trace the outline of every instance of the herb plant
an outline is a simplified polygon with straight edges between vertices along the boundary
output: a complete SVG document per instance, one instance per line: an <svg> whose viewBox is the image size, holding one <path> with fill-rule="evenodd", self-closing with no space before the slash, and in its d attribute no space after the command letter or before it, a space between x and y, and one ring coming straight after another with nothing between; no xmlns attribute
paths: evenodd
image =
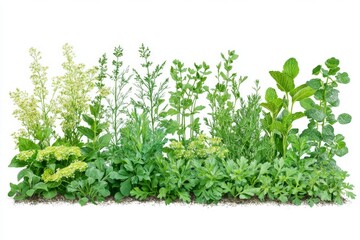
<svg viewBox="0 0 360 240"><path fill-rule="evenodd" d="M174 60L169 73L175 87L167 92L171 85L166 75L165 62L154 66L150 59L150 50L143 45L139 48L142 70L133 69L133 75L122 65L123 49L119 46L113 51L112 72L108 74L108 60L105 54L100 57L98 68L86 69L84 65L75 63L72 46L66 44L63 48L66 60L63 66L65 73L48 84L47 67L41 65L41 53L34 49L29 50L33 61L30 66L33 89L31 94L17 89L9 94L16 106L14 116L21 122L21 129L14 134L18 152L11 161L9 167L21 168L17 176L18 184L11 183L8 195L18 201L26 199L53 198L76 200L82 205L101 202L112 198L118 202L126 198L142 199L155 198L164 200L166 204L176 201L206 203L218 203L225 199L273 201L298 205L306 201L310 206L322 202L343 203L345 199L354 199L353 186L345 181L349 174L336 165L336 158L346 155L348 151L344 136L335 131L336 123L347 124L351 122L351 116L345 112L335 116L334 108L339 106L339 85L351 82L348 73L340 71L339 60L332 58L314 68L313 74L317 77L297 86L294 81L300 70L295 58L287 59L281 71L269 71L278 89L267 88L263 102L260 93L260 81L255 81L254 93L243 96L241 85L248 78L239 76L233 69L238 56L233 50L221 55L222 61L217 65L216 82L212 87L210 66L204 62L188 68L178 60ZM294 122L306 116L308 121L307 128L294 128ZM200 114L206 107L201 101L206 94L210 112L203 120ZM209 137L201 125L203 121L207 124ZM304 111L296 111L298 101ZM130 97L133 86L136 91Z"/></svg>

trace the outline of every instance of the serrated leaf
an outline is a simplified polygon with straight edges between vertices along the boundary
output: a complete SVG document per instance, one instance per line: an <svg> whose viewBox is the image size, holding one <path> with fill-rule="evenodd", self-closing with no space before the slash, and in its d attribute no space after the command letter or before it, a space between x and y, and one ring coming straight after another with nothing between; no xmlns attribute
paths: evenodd
<svg viewBox="0 0 360 240"><path fill-rule="evenodd" d="M337 121L341 124L346 124L350 123L352 119L351 115L350 115L346 113L343 113L339 115L337 119Z"/></svg>
<svg viewBox="0 0 360 240"><path fill-rule="evenodd" d="M294 81L292 78L285 74L281 72L277 71L269 71L270 74L274 79L277 83L278 86L280 90L285 92L289 92L295 88Z"/></svg>
<svg viewBox="0 0 360 240"><path fill-rule="evenodd" d="M296 59L294 58L289 58L285 63L283 67L283 73L284 73L293 79L298 75L299 71L298 63Z"/></svg>
<svg viewBox="0 0 360 240"><path fill-rule="evenodd" d="M179 191L178 194L180 199L185 202L188 203L191 201L190 196L190 194L188 192L184 191Z"/></svg>

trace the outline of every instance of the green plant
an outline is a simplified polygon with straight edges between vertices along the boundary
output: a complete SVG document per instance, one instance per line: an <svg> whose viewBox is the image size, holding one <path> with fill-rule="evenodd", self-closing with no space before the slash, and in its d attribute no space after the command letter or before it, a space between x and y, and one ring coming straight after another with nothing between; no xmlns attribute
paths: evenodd
<svg viewBox="0 0 360 240"><path fill-rule="evenodd" d="M13 134L13 135L17 142L19 137L24 138L35 142L42 148L49 146L56 136L55 129L55 120L57 116L57 108L55 102L55 98L58 87L54 84L51 92L49 92L47 85L48 80L47 73L48 67L42 66L40 62L42 58L41 53L32 47L29 52L33 60L30 66L31 72L31 79L34 87L33 94L31 95L24 91L17 89L9 94L17 107L17 108L13 113L16 118L20 121L23 128Z"/></svg>
<svg viewBox="0 0 360 240"><path fill-rule="evenodd" d="M10 184L11 189L8 195L18 200L20 200L31 197L35 195L42 195L44 198L49 199L55 197L58 193L63 194L65 186L69 179L75 178L79 173L85 171L87 167L87 164L81 161L81 153L80 148L76 147L58 146L51 146L41 149L33 142L29 140L20 138L19 141L19 145L20 153L14 157L9 167L26 167L18 173L18 178L19 184Z"/></svg>
<svg viewBox="0 0 360 240"><path fill-rule="evenodd" d="M211 111L210 118L205 118L205 123L210 127L210 131L211 135L222 138L224 142L229 142L232 140L228 139L234 135L229 134L232 129L232 125L234 121L233 117L236 111L236 107L240 104L241 100L240 90L240 86L247 78L246 76L237 78L237 74L232 72L234 62L239 56L233 51L228 51L228 55L221 54L222 60L216 67L217 69L217 76L216 74L217 83L214 89L207 88L207 99L209 100Z"/></svg>
<svg viewBox="0 0 360 240"><path fill-rule="evenodd" d="M154 133L151 128L151 124L147 117L146 111L139 115L135 109L131 114L129 119L124 128L121 129L121 146L116 153L116 155L112 160L114 168L114 172L110 174L110 179L114 180L112 185L116 193L114 198L118 201L125 197L132 195L139 199L144 199L149 196L155 196L157 189L157 173L155 161L159 158L162 158L162 150L165 143L165 132L161 129L156 129Z"/></svg>
<svg viewBox="0 0 360 240"><path fill-rule="evenodd" d="M165 62L152 68L149 49L142 44L139 50L145 74L134 69L135 98L128 101L131 75L123 67L121 46L114 49L113 71L109 75L106 54L99 59L99 68L86 70L84 65L75 63L72 48L65 44L64 53L66 60L63 66L66 72L63 76L55 78L50 89L47 80L47 67L40 66L41 54L32 48L30 54L33 58L31 68L34 90L32 95L19 90L9 93L16 105L15 116L21 123L22 129L14 134L19 152L12 160L9 167L23 168L18 173L18 183L11 183L8 195L16 200L62 197L71 200L78 200L81 205L104 201L109 197L114 197L117 202L126 197L142 200L152 197L164 199L166 204L178 200L186 202L217 203L225 199L251 199L268 200L299 205L306 201L311 206L320 202L331 202L342 204L344 200L355 198L352 185L345 181L349 174L336 165L336 156L343 157L348 151L344 136L335 132L336 123L347 124L351 122L351 116L345 112L336 116L334 108L339 106L339 84L347 84L350 80L347 72L340 72L339 60L330 57L323 68L320 64L312 72L318 77L296 87L295 82L299 69L297 61L293 58L286 60L282 71L269 71L283 95L273 88L267 88L265 95L265 102L261 103L259 80L255 82L255 92L245 97L240 95L240 87L247 77L238 77L232 70L238 55L230 50L227 55L221 54L222 60L217 66L217 82L213 89L204 84L211 73L206 63L195 64L193 68L185 68L182 62L175 60L169 74L175 83L175 89L170 92L169 107L164 100L168 86L168 79L158 80L163 73ZM210 136L200 130L201 117L197 114L206 107L198 104L206 92L211 112L204 120L210 131ZM293 128L294 121L305 116L309 119L308 126L304 129ZM296 112L296 102L300 102L305 112ZM106 86L106 79L111 79L111 89ZM170 134L176 134L178 138L166 139ZM54 129L59 129L58 122L64 135Z"/></svg>
<svg viewBox="0 0 360 240"><path fill-rule="evenodd" d="M125 101L128 95L131 90L131 86L128 90L127 87L132 76L133 75L128 75L128 68L122 69L123 61L120 60L123 55L123 49L119 46L114 48L113 54L116 59L112 61L113 69L112 74L107 74L113 82L113 86L111 92L112 99L110 98L108 99L109 111L109 116L110 130L112 134L112 146L120 146L121 133L120 132L125 120L126 107L128 106L128 102ZM103 58L106 59L106 56Z"/></svg>
<svg viewBox="0 0 360 240"><path fill-rule="evenodd" d="M83 126L79 126L78 130L81 134L87 138L87 142L83 148L83 150L86 154L87 160L95 159L100 156L100 151L104 148L109 146L112 136L110 133L105 133L108 129L108 123L103 121L106 113L106 109L102 103L103 99L109 94L109 89L105 86L104 81L106 77L107 65L106 67L107 61L105 54L99 59L100 68L99 66L99 73L96 79L95 84L96 90L96 95L89 106L90 111L90 115L86 114L82 114L82 118L88 125L88 127Z"/></svg>
<svg viewBox="0 0 360 240"><path fill-rule="evenodd" d="M98 159L93 162L88 164L88 167L84 175L72 181L67 185L65 197L70 200L77 199L82 206L87 204L89 202L96 204L96 202L100 202L104 201L106 197L110 196L111 193L109 189L108 179L113 169L112 167L107 165L103 159Z"/></svg>
<svg viewBox="0 0 360 240"><path fill-rule="evenodd" d="M308 128L300 135L308 137L316 146L314 151L310 155L319 160L324 162L331 162L335 165L334 155L341 157L348 153L348 149L344 140L344 136L340 134L336 134L333 125L337 123L343 124L347 124L351 122L351 115L344 113L341 114L336 117L333 112L333 108L338 107L340 103L339 96L339 91L337 88L339 84L346 84L350 82L350 78L346 72L340 72L339 60L335 58L330 58L325 63L326 68L324 68L320 65L313 69L313 74L318 75L321 73L323 79L319 78L312 79L306 83L310 87L315 91L314 97L317 103L309 98L305 99L300 102L302 107L305 109L305 113L309 120Z"/></svg>
<svg viewBox="0 0 360 240"><path fill-rule="evenodd" d="M204 84L209 74L212 74L209 70L210 67L204 62L201 64L194 64L194 68L185 68L183 63L178 60L174 60L170 72L171 77L175 82L176 89L174 92L170 92L170 97L169 101L170 105L170 109L166 112L169 117L175 115L177 116L175 124L171 124L171 128L175 129L170 133L177 133L179 142L187 140L186 133L188 128L190 132L190 139L200 132L200 118L194 116L206 107L202 105L196 105L200 95L208 89Z"/></svg>
<svg viewBox="0 0 360 240"><path fill-rule="evenodd" d="M137 98L135 105L141 108L145 112L149 115L152 133L156 131L154 130L159 127L162 119L163 121L163 115L160 114L164 112L167 105L163 106L165 101L164 96L166 90L168 86L168 78L163 81L159 83L158 78L161 76L166 62L164 62L160 65L156 65L156 66L152 71L150 67L154 64L149 59L151 52L148 47L145 47L143 43L139 49L140 57L145 61L140 65L146 70L146 74L143 77L137 70L133 69L135 77L137 92L136 94Z"/></svg>
<svg viewBox="0 0 360 240"><path fill-rule="evenodd" d="M298 63L295 58L290 58L285 63L282 71L271 71L269 72L273 79L276 81L278 89L284 93L284 97L278 97L276 90L273 88L268 88L266 91L265 98L266 102L260 104L270 112L264 114L263 125L272 143L280 154L280 156L286 157L288 145L288 135L294 121L305 116L304 112L293 112L295 103L307 98L313 95L315 91L310 87L305 84L295 87L294 79L298 75L299 71Z"/></svg>
<svg viewBox="0 0 360 240"><path fill-rule="evenodd" d="M62 76L58 76L55 81L55 85L58 87L59 95L57 99L59 112L61 119L61 125L64 136L64 141L72 145L76 145L80 143L81 134L78 130L81 122L82 115L87 113L90 100L91 99L90 94L94 87L94 81L96 72L96 68L85 69L85 64L76 64L74 61L75 56L73 52L73 48L66 43L63 47L63 54L66 60L62 65L66 73Z"/></svg>

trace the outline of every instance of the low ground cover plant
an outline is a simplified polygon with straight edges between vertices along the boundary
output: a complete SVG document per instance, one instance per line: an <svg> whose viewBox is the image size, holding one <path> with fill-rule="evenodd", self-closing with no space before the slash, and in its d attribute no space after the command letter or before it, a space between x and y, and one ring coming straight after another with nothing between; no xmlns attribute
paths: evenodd
<svg viewBox="0 0 360 240"><path fill-rule="evenodd" d="M70 200L77 200L82 205L101 202L112 196L118 203L127 197L143 200L157 198L168 204L174 201L205 203L217 203L225 199L256 199L260 201L274 201L299 205L305 201L311 206L320 202L334 202L341 205L346 199L354 199L353 186L346 182L347 172L339 168L335 161L348 153L344 135L335 131L336 124L347 124L351 122L351 114L343 113L336 116L333 109L340 106L338 85L350 83L348 73L340 71L340 60L331 57L313 69L314 78L302 81L297 78L300 69L296 58L286 60L281 70L270 71L268 76L274 80L274 87L267 88L262 99L259 80L255 81L252 94L243 97L242 86L248 77L239 75L235 70L237 55L234 50L221 55L221 61L213 71L205 61L188 66L179 60L174 60L168 72L166 62L152 63L150 49L143 44L139 47L140 68L126 67L122 60L124 50L119 46L115 47L110 60L105 53L100 57L98 66L87 68L84 64L76 63L72 47L67 44L62 48L65 59L63 64L64 74L48 80L47 67L42 65L41 53L33 48L29 50L32 61L30 68L34 92L30 93L17 89L9 94L15 105L14 116L21 122L21 129L13 134L18 153L11 161L10 167L21 168L17 177L18 183L10 183L9 196L16 200L63 197ZM303 128L295 128L293 123L299 119L307 122Z"/></svg>

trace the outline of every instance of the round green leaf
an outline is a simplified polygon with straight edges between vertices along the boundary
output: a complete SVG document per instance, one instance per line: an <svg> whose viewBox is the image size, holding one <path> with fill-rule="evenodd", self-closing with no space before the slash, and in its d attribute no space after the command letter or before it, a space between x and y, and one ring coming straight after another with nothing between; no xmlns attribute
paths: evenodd
<svg viewBox="0 0 360 240"><path fill-rule="evenodd" d="M338 83L346 84L350 82L350 77L349 79L348 73L344 72L343 73L339 73L336 75L336 79Z"/></svg>
<svg viewBox="0 0 360 240"><path fill-rule="evenodd" d="M306 84L312 88L316 90L318 90L322 85L321 79L312 79L308 81L307 82Z"/></svg>
<svg viewBox="0 0 360 240"><path fill-rule="evenodd" d="M325 64L329 69L333 69L337 68L340 62L339 60L333 57L329 59L325 62Z"/></svg>
<svg viewBox="0 0 360 240"><path fill-rule="evenodd" d="M341 124L346 124L350 123L352 119L351 115L350 115L346 113L343 113L339 115L337 120L339 120L337 121Z"/></svg>

